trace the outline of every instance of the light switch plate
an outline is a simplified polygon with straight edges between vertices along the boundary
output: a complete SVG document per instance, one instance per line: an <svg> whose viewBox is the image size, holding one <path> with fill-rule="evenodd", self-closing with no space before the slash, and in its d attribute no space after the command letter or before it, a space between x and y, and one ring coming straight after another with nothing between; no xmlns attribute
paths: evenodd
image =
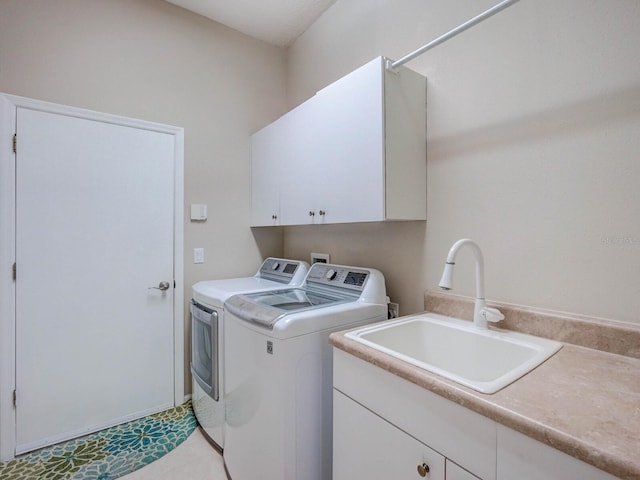
<svg viewBox="0 0 640 480"><path fill-rule="evenodd" d="M194 248L194 253L193 251L194 259L194 264L200 264L204 263L204 248Z"/></svg>
<svg viewBox="0 0 640 480"><path fill-rule="evenodd" d="M203 221L207 219L207 204L191 204L191 220L199 221Z"/></svg>

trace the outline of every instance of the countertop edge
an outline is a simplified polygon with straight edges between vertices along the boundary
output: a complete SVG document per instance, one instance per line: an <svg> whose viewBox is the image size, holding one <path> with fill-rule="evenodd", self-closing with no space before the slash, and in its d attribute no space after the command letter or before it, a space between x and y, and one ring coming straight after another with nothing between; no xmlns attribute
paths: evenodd
<svg viewBox="0 0 640 480"><path fill-rule="evenodd" d="M490 396L479 393L432 373L412 366L383 353L345 337L345 332L337 332L330 335L330 343L341 350L374 365L427 390L525 435L610 474L626 480L640 479L640 465L602 450L595 446L571 435L497 404L491 401Z"/></svg>

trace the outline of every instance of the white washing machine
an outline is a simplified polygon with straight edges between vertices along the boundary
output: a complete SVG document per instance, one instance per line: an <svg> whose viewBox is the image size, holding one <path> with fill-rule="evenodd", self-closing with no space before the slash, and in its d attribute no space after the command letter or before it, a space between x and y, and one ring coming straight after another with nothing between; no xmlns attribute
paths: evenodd
<svg viewBox="0 0 640 480"><path fill-rule="evenodd" d="M250 277L214 280L198 282L192 288L191 312L192 316L191 354L192 390L192 402L195 414L206 435L222 450L224 446L224 429L225 407L223 387L224 383L224 302L230 297L239 293L269 291L302 284L309 267L307 262L269 257L264 261L256 274Z"/></svg>
<svg viewBox="0 0 640 480"><path fill-rule="evenodd" d="M312 265L302 286L269 292L233 296L225 304L225 366L226 370L225 393L227 407L224 458L230 477L234 480L330 480L332 460L332 349L327 338L332 332L387 319L385 279L379 270L317 263Z"/></svg>

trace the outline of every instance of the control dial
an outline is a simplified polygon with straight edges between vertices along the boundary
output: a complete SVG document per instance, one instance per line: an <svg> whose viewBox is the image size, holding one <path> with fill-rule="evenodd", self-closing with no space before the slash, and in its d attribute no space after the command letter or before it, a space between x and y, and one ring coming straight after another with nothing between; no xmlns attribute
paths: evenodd
<svg viewBox="0 0 640 480"><path fill-rule="evenodd" d="M328 280L332 280L336 278L337 273L335 270L331 269L327 271L325 277Z"/></svg>
<svg viewBox="0 0 640 480"><path fill-rule="evenodd" d="M274 262L271 267L274 271L278 269L280 265L278 262Z"/></svg>

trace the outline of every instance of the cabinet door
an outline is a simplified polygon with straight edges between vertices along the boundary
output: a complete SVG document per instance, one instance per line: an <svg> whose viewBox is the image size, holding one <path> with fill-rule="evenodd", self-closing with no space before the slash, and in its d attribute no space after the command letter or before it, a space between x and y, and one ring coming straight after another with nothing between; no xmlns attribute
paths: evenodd
<svg viewBox="0 0 640 480"><path fill-rule="evenodd" d="M445 462L446 466L446 480L481 480L477 477L448 459L447 458Z"/></svg>
<svg viewBox="0 0 640 480"><path fill-rule="evenodd" d="M497 480L509 480L513 479L524 480L564 480L569 479L592 480L615 480L615 477L588 464L522 434L498 424L497 437Z"/></svg>
<svg viewBox="0 0 640 480"><path fill-rule="evenodd" d="M319 139L318 147L312 153L313 173L318 209L323 211L322 222L329 223L379 221L384 219L384 163L383 80L382 59L376 59L322 90L316 96L315 116L317 120L315 131Z"/></svg>
<svg viewBox="0 0 640 480"><path fill-rule="evenodd" d="M334 367L333 382L334 388L342 392L417 439L481 478L495 480L496 435L495 422L477 413L467 409L407 380L334 347Z"/></svg>
<svg viewBox="0 0 640 480"><path fill-rule="evenodd" d="M290 123L287 114L251 136L251 226L267 226L280 224L280 186L282 174L282 165L289 149L287 142L288 131Z"/></svg>
<svg viewBox="0 0 640 480"><path fill-rule="evenodd" d="M445 480L445 458L338 391L334 390L333 472L333 473L333 480L367 479L372 480L419 480L423 478L431 480ZM418 470L428 466L428 472Z"/></svg>
<svg viewBox="0 0 640 480"><path fill-rule="evenodd" d="M320 139L317 133L317 122L315 118L317 103L317 97L312 98L295 108L287 114L288 129L286 138L287 150L283 167L281 171L282 177L280 184L281 200L281 216L283 225L298 225L315 223L317 210L316 204L318 188L316 186L319 182L317 176L322 167L316 155Z"/></svg>

